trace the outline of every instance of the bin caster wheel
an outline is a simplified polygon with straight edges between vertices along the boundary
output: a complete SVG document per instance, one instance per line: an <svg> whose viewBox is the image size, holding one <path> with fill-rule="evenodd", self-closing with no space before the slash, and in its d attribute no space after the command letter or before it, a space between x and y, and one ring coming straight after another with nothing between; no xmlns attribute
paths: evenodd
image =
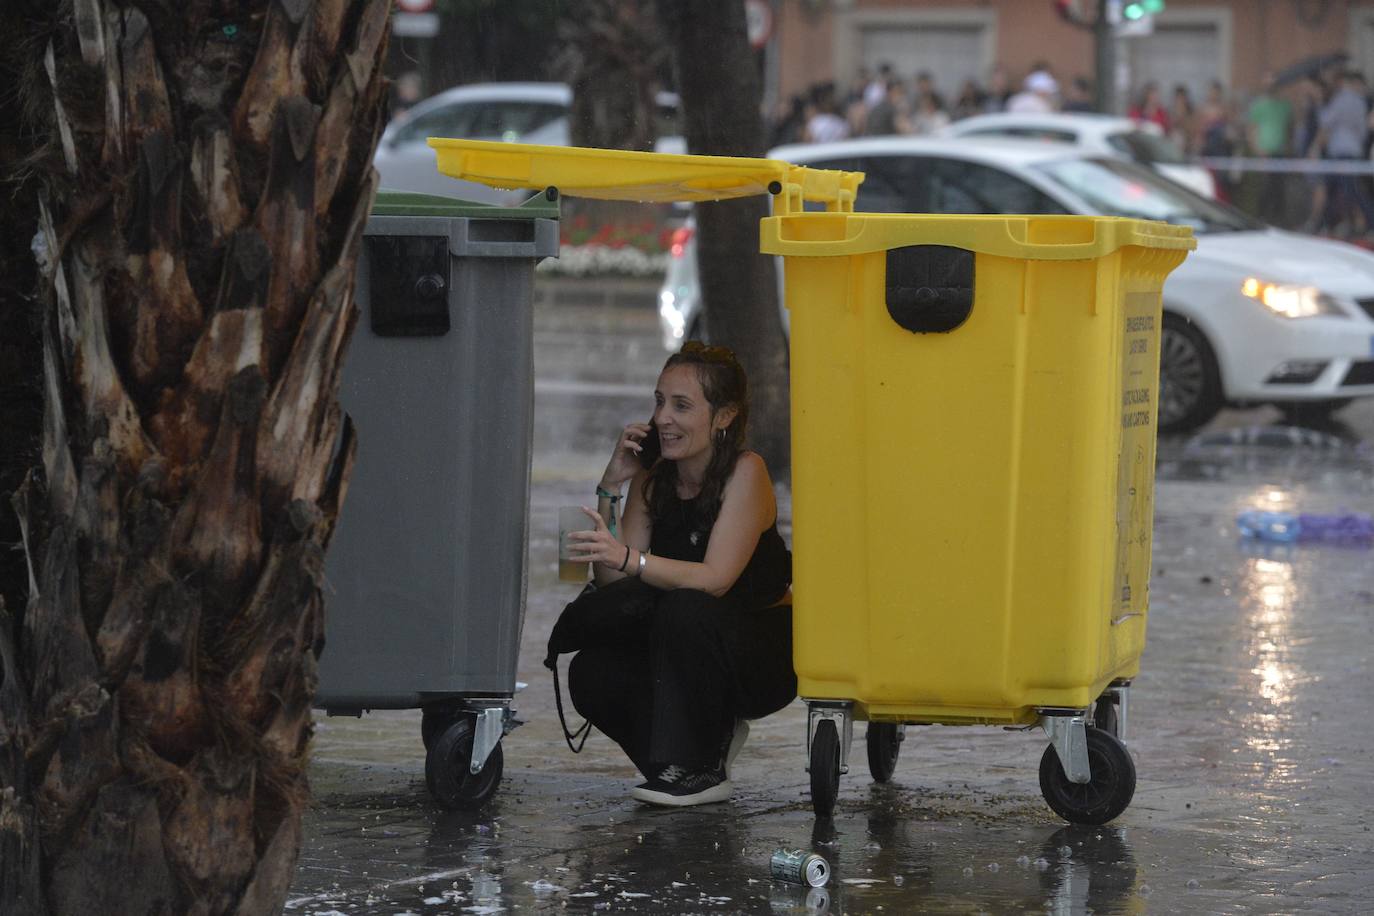
<svg viewBox="0 0 1374 916"><path fill-rule="evenodd" d="M451 722L434 740L426 756L425 768L427 788L439 803L450 809L473 810L485 803L494 793L501 779L503 768L503 752L499 742L493 749L481 771L475 774L470 772L475 726L472 716L463 715Z"/></svg>
<svg viewBox="0 0 1374 916"><path fill-rule="evenodd" d="M1093 716L1095 727L1121 740L1119 721L1118 708L1106 695L1099 699L1095 705Z"/></svg>
<svg viewBox="0 0 1374 916"><path fill-rule="evenodd" d="M871 775L874 781L880 783L887 783L894 773L904 735L902 726L890 723L870 722L867 727L866 738L868 762Z"/></svg>
<svg viewBox="0 0 1374 916"><path fill-rule="evenodd" d="M463 713L446 704L438 703L422 708L421 736L424 748L428 752L438 737L452 725Z"/></svg>
<svg viewBox="0 0 1374 916"><path fill-rule="evenodd" d="M1051 810L1072 824L1101 825L1111 821L1124 811L1133 797L1136 781L1134 762L1124 744L1112 734L1095 727L1086 727L1086 737L1091 779L1086 785L1069 782L1053 746L1047 747L1040 764L1039 776L1042 793Z"/></svg>
<svg viewBox="0 0 1374 916"><path fill-rule="evenodd" d="M813 808L817 817L828 818L832 815L839 788L840 764L840 746L835 722L830 719L823 719L818 722L812 739L810 759L810 779Z"/></svg>

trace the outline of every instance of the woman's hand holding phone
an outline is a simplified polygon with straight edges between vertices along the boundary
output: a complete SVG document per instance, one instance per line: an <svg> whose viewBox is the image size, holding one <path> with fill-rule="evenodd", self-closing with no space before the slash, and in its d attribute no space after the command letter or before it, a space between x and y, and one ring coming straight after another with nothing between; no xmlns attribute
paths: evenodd
<svg viewBox="0 0 1374 916"><path fill-rule="evenodd" d="M623 430L603 475L602 484L608 488L618 487L633 477L643 464L643 455L651 448L656 459L659 445L657 432L651 423L630 423Z"/></svg>
<svg viewBox="0 0 1374 916"><path fill-rule="evenodd" d="M652 420L647 424L649 432L640 441L639 463L646 470L652 468L661 455L661 442L656 425Z"/></svg>

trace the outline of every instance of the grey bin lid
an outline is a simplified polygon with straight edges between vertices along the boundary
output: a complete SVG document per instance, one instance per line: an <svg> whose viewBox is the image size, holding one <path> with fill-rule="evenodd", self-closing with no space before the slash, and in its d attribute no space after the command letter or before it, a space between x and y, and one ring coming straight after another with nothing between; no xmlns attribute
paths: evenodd
<svg viewBox="0 0 1374 916"><path fill-rule="evenodd" d="M549 200L543 191L534 195L524 203L515 207L503 207L444 196L380 189L375 198L371 215L376 216L477 218L486 219L558 219L560 215L560 204L558 200Z"/></svg>

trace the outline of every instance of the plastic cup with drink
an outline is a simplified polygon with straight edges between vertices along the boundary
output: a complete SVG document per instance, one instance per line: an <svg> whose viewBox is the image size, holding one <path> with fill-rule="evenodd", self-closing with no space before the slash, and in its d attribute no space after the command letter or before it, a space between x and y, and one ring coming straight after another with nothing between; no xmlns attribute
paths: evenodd
<svg viewBox="0 0 1374 916"><path fill-rule="evenodd" d="M569 536L572 532L596 530L596 524L580 506L565 506L558 509L559 534L558 547L559 569L558 576L561 581L577 583L585 583L588 579L590 562L571 560L574 544Z"/></svg>

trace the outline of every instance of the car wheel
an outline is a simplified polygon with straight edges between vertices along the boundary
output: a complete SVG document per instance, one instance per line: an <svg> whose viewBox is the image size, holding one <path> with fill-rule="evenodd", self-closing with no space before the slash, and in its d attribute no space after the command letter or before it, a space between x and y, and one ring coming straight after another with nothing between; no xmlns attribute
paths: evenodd
<svg viewBox="0 0 1374 916"><path fill-rule="evenodd" d="M1175 314L1164 314L1160 339L1160 372L1158 426L1160 434L1179 433L1196 429L1211 420L1221 408L1224 402L1216 358L1210 344L1192 322Z"/></svg>

